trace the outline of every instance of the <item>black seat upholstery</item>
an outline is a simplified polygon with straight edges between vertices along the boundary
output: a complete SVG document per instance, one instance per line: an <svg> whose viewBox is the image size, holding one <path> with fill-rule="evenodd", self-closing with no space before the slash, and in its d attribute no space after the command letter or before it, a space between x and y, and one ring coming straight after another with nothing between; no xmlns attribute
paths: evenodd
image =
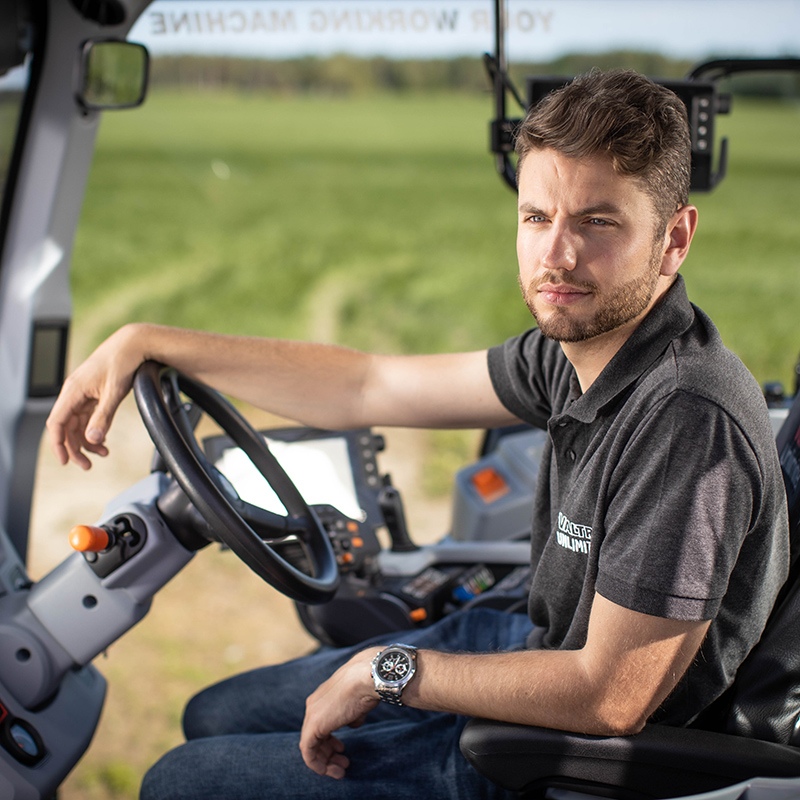
<svg viewBox="0 0 800 800"><path fill-rule="evenodd" d="M548 787L594 790L610 796L667 798L714 790L757 777L800 777L800 531L800 397L798 393L776 439L789 506L791 546L791 569L760 641L740 667L733 685L697 723L697 727L679 728L648 724L641 733L628 737L597 737L484 720L471 720L460 739L462 752L476 769L502 787L535 797Z"/></svg>

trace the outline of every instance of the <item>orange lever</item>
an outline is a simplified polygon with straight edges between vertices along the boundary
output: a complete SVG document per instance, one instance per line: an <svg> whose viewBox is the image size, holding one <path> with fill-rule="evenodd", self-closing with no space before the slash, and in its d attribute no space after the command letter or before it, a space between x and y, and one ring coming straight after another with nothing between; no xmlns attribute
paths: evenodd
<svg viewBox="0 0 800 800"><path fill-rule="evenodd" d="M99 552L109 547L110 539L108 532L101 527L84 525L77 525L72 528L69 534L69 541L71 545L76 551L83 552Z"/></svg>

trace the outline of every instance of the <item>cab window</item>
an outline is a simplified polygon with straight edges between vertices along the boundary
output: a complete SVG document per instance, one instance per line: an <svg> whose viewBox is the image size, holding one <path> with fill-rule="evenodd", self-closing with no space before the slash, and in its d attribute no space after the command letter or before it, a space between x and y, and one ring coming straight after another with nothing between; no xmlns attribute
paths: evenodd
<svg viewBox="0 0 800 800"><path fill-rule="evenodd" d="M0 203L5 202L8 181L25 93L28 87L30 72L29 61L23 65L10 70L0 77Z"/></svg>

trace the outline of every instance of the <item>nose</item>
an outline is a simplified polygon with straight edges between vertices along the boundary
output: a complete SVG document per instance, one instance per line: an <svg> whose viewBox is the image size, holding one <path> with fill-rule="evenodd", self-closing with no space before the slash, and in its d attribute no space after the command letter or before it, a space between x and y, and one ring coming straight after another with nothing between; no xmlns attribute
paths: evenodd
<svg viewBox="0 0 800 800"><path fill-rule="evenodd" d="M577 263L577 248L573 233L565 223L553 221L545 235L541 260L542 266L550 271L563 270L573 270Z"/></svg>

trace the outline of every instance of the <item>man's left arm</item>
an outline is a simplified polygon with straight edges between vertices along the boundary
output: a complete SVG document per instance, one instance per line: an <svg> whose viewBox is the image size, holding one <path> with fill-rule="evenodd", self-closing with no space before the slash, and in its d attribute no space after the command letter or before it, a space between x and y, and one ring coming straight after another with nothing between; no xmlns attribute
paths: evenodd
<svg viewBox="0 0 800 800"><path fill-rule="evenodd" d="M417 675L404 691L403 702L413 707L599 735L623 735L637 732L675 686L695 656L709 627L709 621L680 621L647 615L621 607L597 594L594 599L585 647L572 651L521 651L485 654L457 654L423 650L417 655ZM349 763L333 732L344 725L360 725L368 712L378 704L370 673L370 661L377 651L374 647L355 656L308 698L300 746L305 763L317 773L341 779Z"/></svg>

